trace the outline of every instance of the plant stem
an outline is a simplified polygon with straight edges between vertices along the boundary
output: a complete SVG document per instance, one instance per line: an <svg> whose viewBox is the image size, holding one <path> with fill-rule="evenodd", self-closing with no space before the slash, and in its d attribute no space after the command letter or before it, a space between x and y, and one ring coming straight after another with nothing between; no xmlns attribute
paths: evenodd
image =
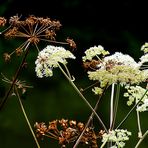
<svg viewBox="0 0 148 148"><path fill-rule="evenodd" d="M117 113L118 105L119 98L120 92L120 84L117 84L117 87L115 99L114 108L113 119L112 124L110 128L111 131L114 127Z"/></svg>
<svg viewBox="0 0 148 148"><path fill-rule="evenodd" d="M124 118L116 128L117 129L124 123L131 113L136 107L144 97L148 91L148 89L146 89L146 90L142 97L141 96L141 100L140 98L139 101L135 104Z"/></svg>
<svg viewBox="0 0 148 148"><path fill-rule="evenodd" d="M82 99L87 105L96 116L102 126L107 133L107 128L106 127L99 116L90 104L83 95L80 91L76 86L74 83L68 76L59 64L58 67L59 67L61 71L67 79L72 86L76 91Z"/></svg>
<svg viewBox="0 0 148 148"><path fill-rule="evenodd" d="M114 104L113 106L114 100L114 94L115 84L113 82L112 87L111 94L110 107L110 130L112 125L113 119L113 112Z"/></svg>
<svg viewBox="0 0 148 148"><path fill-rule="evenodd" d="M1 101L0 106L0 111L2 109L7 100L7 98L8 98L10 93L13 88L14 84L15 84L18 77L22 69L24 63L26 59L29 52L28 45L29 47L30 43L29 41L24 50L25 51L26 49L26 52L20 65L16 72L12 83L10 87L3 100Z"/></svg>
<svg viewBox="0 0 148 148"><path fill-rule="evenodd" d="M139 132L138 133L138 137L141 138L142 137L142 133L140 121L139 111L137 111L137 118L138 128Z"/></svg>
<svg viewBox="0 0 148 148"><path fill-rule="evenodd" d="M83 135L90 123L93 119L94 115L94 112L92 112L86 124L84 129L77 140L74 146L72 147L75 148L76 148L80 142L81 139ZM100 96L95 106L94 110L96 111L98 107L98 105L100 101L100 97L101 98Z"/></svg>
<svg viewBox="0 0 148 148"><path fill-rule="evenodd" d="M24 108L19 94L17 88L15 87L16 94L19 101L20 106L22 110L24 116L28 125L34 139L37 146L37 148L40 148L40 146L36 137L30 123Z"/></svg>
<svg viewBox="0 0 148 148"><path fill-rule="evenodd" d="M141 143L148 134L148 129L143 135L142 137L138 142L135 147L136 148L138 148Z"/></svg>
<svg viewBox="0 0 148 148"><path fill-rule="evenodd" d="M83 135L86 130L86 129L89 125L91 121L92 121L94 116L94 112L92 112L86 124L84 129L77 140L74 146L72 147L75 148L76 148L80 142L81 139ZM105 87L103 92L102 95L100 95L94 109L96 111L98 107L100 100L104 93L107 87L107 84L106 87ZM108 133L108 132L107 131L107 133Z"/></svg>

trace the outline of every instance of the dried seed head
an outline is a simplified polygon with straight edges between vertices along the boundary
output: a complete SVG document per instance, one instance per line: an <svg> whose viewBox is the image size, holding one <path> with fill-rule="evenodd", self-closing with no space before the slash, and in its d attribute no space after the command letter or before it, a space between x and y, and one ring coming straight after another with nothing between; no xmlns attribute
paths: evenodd
<svg viewBox="0 0 148 148"><path fill-rule="evenodd" d="M8 53L4 53L3 55L5 62L6 62L10 61L11 57Z"/></svg>
<svg viewBox="0 0 148 148"><path fill-rule="evenodd" d="M80 122L79 121L78 125L77 125L80 131L83 131L84 127L84 124Z"/></svg>
<svg viewBox="0 0 148 148"><path fill-rule="evenodd" d="M62 119L60 120L59 121L59 122L63 128L67 128L68 126L68 120Z"/></svg>
<svg viewBox="0 0 148 148"><path fill-rule="evenodd" d="M50 122L49 123L48 129L51 130L56 130L57 128L57 120L52 120L54 121Z"/></svg>
<svg viewBox="0 0 148 148"><path fill-rule="evenodd" d="M50 30L48 28L45 32L46 37L47 39L50 38L51 40L55 40L55 38L56 34L54 30Z"/></svg>
<svg viewBox="0 0 148 148"><path fill-rule="evenodd" d="M15 51L17 56L18 56L22 55L23 51L22 48L16 48L16 50Z"/></svg>
<svg viewBox="0 0 148 148"><path fill-rule="evenodd" d="M36 128L37 136L39 137L45 135L45 134L47 131L47 125L46 127L45 123L41 122L43 123L40 123L36 122L34 126Z"/></svg>
<svg viewBox="0 0 148 148"><path fill-rule="evenodd" d="M71 127L76 126L76 121L72 120L70 120L69 123Z"/></svg>
<svg viewBox="0 0 148 148"><path fill-rule="evenodd" d="M76 49L76 43L72 40L74 39L71 39L67 38L66 40L68 44L69 42L69 44L72 49Z"/></svg>
<svg viewBox="0 0 148 148"><path fill-rule="evenodd" d="M28 25L32 26L37 23L37 17L33 16L35 15L30 15L27 19L26 17L25 23Z"/></svg>
<svg viewBox="0 0 148 148"><path fill-rule="evenodd" d="M18 32L18 28L17 27L13 27L13 28L8 30L4 35L5 37L9 39L9 38L13 38L17 33Z"/></svg>
<svg viewBox="0 0 148 148"><path fill-rule="evenodd" d="M19 26L21 24L20 17L17 16L19 15L15 15L15 16L10 17L9 22L10 25L15 26Z"/></svg>
<svg viewBox="0 0 148 148"><path fill-rule="evenodd" d="M0 27L3 26L1 27L5 26L6 22L6 19L4 17L0 17Z"/></svg>

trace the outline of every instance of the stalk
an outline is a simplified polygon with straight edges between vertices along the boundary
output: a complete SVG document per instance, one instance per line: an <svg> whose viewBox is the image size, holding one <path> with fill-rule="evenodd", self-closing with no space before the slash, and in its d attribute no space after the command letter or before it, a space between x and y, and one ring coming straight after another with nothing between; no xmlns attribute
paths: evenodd
<svg viewBox="0 0 148 148"><path fill-rule="evenodd" d="M16 87L15 86L16 95L19 101L20 106L26 121L32 134L32 135L37 146L37 148L40 148L40 146L36 137L30 123L26 113L22 102L20 96Z"/></svg>

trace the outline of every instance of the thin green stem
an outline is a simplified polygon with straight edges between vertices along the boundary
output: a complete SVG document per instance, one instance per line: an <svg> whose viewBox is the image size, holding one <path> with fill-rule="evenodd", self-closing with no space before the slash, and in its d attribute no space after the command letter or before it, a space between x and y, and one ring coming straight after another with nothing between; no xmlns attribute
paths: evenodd
<svg viewBox="0 0 148 148"><path fill-rule="evenodd" d="M148 91L148 89L146 89L146 90L142 97L141 96L141 100L140 98L139 101L135 104L124 118L116 128L117 129L124 123L131 113L136 107L144 97Z"/></svg>
<svg viewBox="0 0 148 148"><path fill-rule="evenodd" d="M114 127L116 119L117 112L119 99L120 91L120 84L117 84L116 94L115 99L114 108L113 119L112 124L110 129L111 131Z"/></svg>
<svg viewBox="0 0 148 148"><path fill-rule="evenodd" d="M139 111L137 111L137 121L139 133L138 131L138 137L141 138L142 134L141 126L140 119Z"/></svg>
<svg viewBox="0 0 148 148"><path fill-rule="evenodd" d="M37 148L40 148L40 146L36 137L30 123L26 113L22 102L20 96L16 87L15 88L16 94L19 101L20 106L24 116L28 125L34 139L37 146Z"/></svg>
<svg viewBox="0 0 148 148"><path fill-rule="evenodd" d="M66 70L68 76L72 81L72 77L70 73L68 68L67 68L66 64L63 64Z"/></svg>
<svg viewBox="0 0 148 148"><path fill-rule="evenodd" d="M99 147L102 148L106 145L106 144L108 140L107 138L107 140L103 142L103 144Z"/></svg>
<svg viewBox="0 0 148 148"><path fill-rule="evenodd" d="M142 137L138 142L135 147L136 148L138 148L141 143L148 134L148 129L143 135Z"/></svg>
<svg viewBox="0 0 148 148"><path fill-rule="evenodd" d="M114 101L114 96L115 84L113 83L112 85L111 94L110 107L110 128L111 128L113 120L113 115Z"/></svg>
<svg viewBox="0 0 148 148"><path fill-rule="evenodd" d="M87 105L96 116L102 126L107 133L107 129L103 122L99 116L90 104L83 95L74 83L68 76L59 64L58 67L59 67L61 71L69 82L79 95L82 99Z"/></svg>

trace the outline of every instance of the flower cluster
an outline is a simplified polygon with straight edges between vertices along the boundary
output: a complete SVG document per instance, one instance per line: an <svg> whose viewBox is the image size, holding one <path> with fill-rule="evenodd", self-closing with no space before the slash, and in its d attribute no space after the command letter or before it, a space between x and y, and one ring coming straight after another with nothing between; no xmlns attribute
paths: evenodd
<svg viewBox="0 0 148 148"><path fill-rule="evenodd" d="M66 63L67 65L67 63L66 59L68 58L75 59L75 57L70 51L65 49L62 47L52 46L50 45L48 46L41 51L39 53L36 61L35 62L36 66L35 70L37 74L38 77L41 78L45 76L45 77L52 76L53 74L53 73L52 69L58 67L59 63L61 63L65 65Z"/></svg>
<svg viewBox="0 0 148 148"><path fill-rule="evenodd" d="M144 94L146 91L146 89L145 89L140 86L126 86L125 89L126 87L127 91L128 92L124 93L124 97L128 97L127 105L129 106L133 104L135 101L135 103L139 102L139 104L137 106L137 111L144 112L142 111L147 111L148 109L148 91L144 96ZM140 99L140 103L139 101Z"/></svg>
<svg viewBox="0 0 148 148"><path fill-rule="evenodd" d="M36 130L37 137L44 137L53 138L59 141L59 145L60 143L64 148L66 144L73 142L75 142L83 130L84 130L85 126L82 122L78 122L78 123L74 120L60 119L62 120L56 120L49 122L49 125L46 125L46 124L42 122L43 123L38 123L36 122L34 126ZM97 148L97 137L94 131L91 127L88 127L83 135L81 139L81 143L83 144L90 145L94 148ZM99 136L101 137L100 134Z"/></svg>
<svg viewBox="0 0 148 148"><path fill-rule="evenodd" d="M20 44L15 50L10 53L4 53L4 57L5 61L8 61L13 53L16 53L17 56L20 56L26 49L31 44L33 44L38 51L39 51L38 43L42 41L49 42L53 44L55 43L68 45L73 49L77 48L75 43L72 39L68 38L67 38L65 42L57 42L55 38L56 38L56 32L60 29L62 25L61 25L60 21L56 20L52 20L48 17L45 18L41 17L37 17L33 15L30 15L24 19L23 19L17 15L10 17L7 21L4 17L0 17L0 26L4 27L7 23L8 25L9 26L0 33L4 35L6 39L19 38L25 39L25 41Z"/></svg>
<svg viewBox="0 0 148 148"><path fill-rule="evenodd" d="M108 51L104 50L104 48L100 45L98 46L90 47L89 49L85 51L85 56L82 57L84 63L87 59L88 60L91 61L95 56L96 58L101 55L102 56L108 55L110 53Z"/></svg>
<svg viewBox="0 0 148 148"><path fill-rule="evenodd" d="M95 94L101 94L102 92L100 89L104 88L107 84L108 86L114 83L119 83L122 85L131 84L129 85L135 84L139 84L140 82L144 82L148 77L148 71L146 70L142 70L140 69L145 60L142 59L146 59L146 57L142 57L140 62L137 63L132 57L126 54L122 54L121 52L117 52L112 55L105 56L110 53L109 52L104 50L105 49L101 46L98 46L98 48L95 46L85 51L86 56L82 57L85 66L88 70L88 76L90 80L99 81L100 85L98 88L96 86L93 90ZM90 69L88 69L88 66L90 66ZM103 55L102 57L99 55ZM91 63L95 60L95 62ZM88 64L88 62L90 63L92 64ZM86 65L87 62L87 67Z"/></svg>
<svg viewBox="0 0 148 148"><path fill-rule="evenodd" d="M103 144L107 142L111 142L115 144L110 148L121 148L125 146L125 141L129 140L129 136L131 136L131 132L130 132L126 130L120 129L117 129L113 130L108 132L110 133L104 133L103 135L103 139L102 140Z"/></svg>

